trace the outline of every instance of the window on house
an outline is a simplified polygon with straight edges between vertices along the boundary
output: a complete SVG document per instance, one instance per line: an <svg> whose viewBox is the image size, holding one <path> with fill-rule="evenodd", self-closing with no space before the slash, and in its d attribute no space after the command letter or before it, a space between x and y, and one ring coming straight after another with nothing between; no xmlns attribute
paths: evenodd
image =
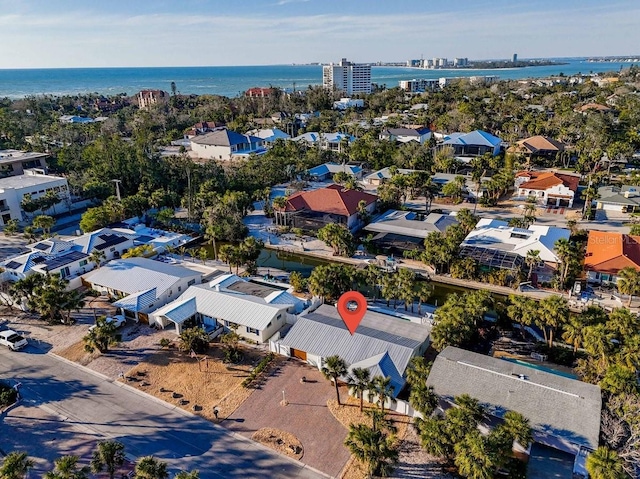
<svg viewBox="0 0 640 479"><path fill-rule="evenodd" d="M280 320L282 318L282 314L278 314L276 318L276 320Z"/></svg>
<svg viewBox="0 0 640 479"><path fill-rule="evenodd" d="M190 286L194 284L195 284L195 279L193 279L188 282L188 286Z"/></svg>
<svg viewBox="0 0 640 479"><path fill-rule="evenodd" d="M267 328L271 326L272 324L272 322L270 322L267 324Z"/></svg>
<svg viewBox="0 0 640 479"><path fill-rule="evenodd" d="M182 290L181 286L178 286L178 292L181 292L181 288Z"/></svg>
<svg viewBox="0 0 640 479"><path fill-rule="evenodd" d="M252 334L259 334L259 330L258 330L254 328L246 327L246 332Z"/></svg>
<svg viewBox="0 0 640 479"><path fill-rule="evenodd" d="M81 260L79 264L80 267L82 267L86 265L87 265L88 261L86 260Z"/></svg>

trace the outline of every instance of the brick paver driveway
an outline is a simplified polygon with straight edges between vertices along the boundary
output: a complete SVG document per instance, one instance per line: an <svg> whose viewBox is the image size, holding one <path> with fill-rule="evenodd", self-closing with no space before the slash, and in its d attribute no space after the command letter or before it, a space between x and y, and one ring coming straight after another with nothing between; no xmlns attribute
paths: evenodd
<svg viewBox="0 0 640 479"><path fill-rule="evenodd" d="M302 462L332 476L337 476L345 465L350 455L343 443L348 431L334 418L327 406L327 400L335 397L335 390L331 383L325 379L318 370L295 359L290 359L283 362L261 387L252 394L222 425L249 438L257 430L264 427L270 427L286 431L296 436L302 443L304 450ZM280 405L283 394L284 390L288 406ZM307 383L299 382L302 376L306 377Z"/></svg>

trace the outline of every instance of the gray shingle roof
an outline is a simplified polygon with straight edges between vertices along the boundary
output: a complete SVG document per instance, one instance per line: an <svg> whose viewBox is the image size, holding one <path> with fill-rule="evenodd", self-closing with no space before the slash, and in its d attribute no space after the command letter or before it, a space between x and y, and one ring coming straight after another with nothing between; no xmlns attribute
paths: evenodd
<svg viewBox="0 0 640 479"><path fill-rule="evenodd" d="M334 355L338 355L351 365L380 354L388 352L398 372L402 375L415 351L428 340L430 329L426 326L379 313L368 311L353 336L348 331L335 307L322 304L316 311L300 317L280 343L292 348L325 358Z"/></svg>
<svg viewBox="0 0 640 479"><path fill-rule="evenodd" d="M601 394L598 386L526 366L453 347L448 347L436 357L427 381L437 394L449 400L464 393L476 398L487 407L492 415L500 417L508 410L517 411L529 419L537 440L567 450L583 445L597 448L600 426Z"/></svg>

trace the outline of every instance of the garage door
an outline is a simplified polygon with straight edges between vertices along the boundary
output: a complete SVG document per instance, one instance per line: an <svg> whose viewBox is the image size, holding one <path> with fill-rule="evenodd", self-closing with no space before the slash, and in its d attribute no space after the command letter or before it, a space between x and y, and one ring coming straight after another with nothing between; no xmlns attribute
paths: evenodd
<svg viewBox="0 0 640 479"><path fill-rule="evenodd" d="M291 354L292 356L300 359L306 361L307 359L307 353L303 351L294 349L292 347L291 352Z"/></svg>
<svg viewBox="0 0 640 479"><path fill-rule="evenodd" d="M138 313L138 318L141 323L145 324L149 324L149 322L148 315L144 313Z"/></svg>

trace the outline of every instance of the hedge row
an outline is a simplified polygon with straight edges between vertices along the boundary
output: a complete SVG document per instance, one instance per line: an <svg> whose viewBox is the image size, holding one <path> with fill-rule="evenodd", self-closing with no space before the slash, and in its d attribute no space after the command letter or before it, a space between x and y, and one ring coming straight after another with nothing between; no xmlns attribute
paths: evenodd
<svg viewBox="0 0 640 479"><path fill-rule="evenodd" d="M251 372L249 376L242 382L242 386L246 388L250 386L253 381L265 370L268 365L275 357L274 353L271 352L266 355Z"/></svg>

